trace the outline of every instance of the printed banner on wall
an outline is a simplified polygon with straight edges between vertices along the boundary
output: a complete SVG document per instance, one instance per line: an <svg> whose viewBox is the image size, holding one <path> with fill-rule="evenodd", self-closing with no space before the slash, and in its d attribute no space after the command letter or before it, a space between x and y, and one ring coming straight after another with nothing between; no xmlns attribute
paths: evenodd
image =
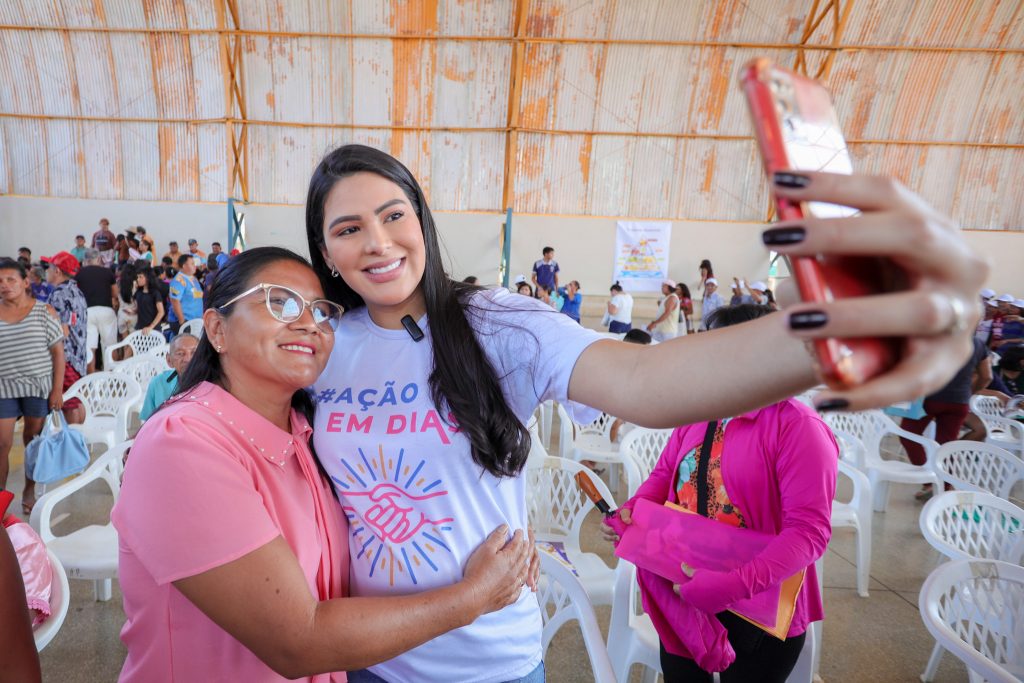
<svg viewBox="0 0 1024 683"><path fill-rule="evenodd" d="M638 292L660 292L661 281L668 277L669 252L671 229L671 222L642 222L618 221L613 279L619 282L625 291Z"/></svg>

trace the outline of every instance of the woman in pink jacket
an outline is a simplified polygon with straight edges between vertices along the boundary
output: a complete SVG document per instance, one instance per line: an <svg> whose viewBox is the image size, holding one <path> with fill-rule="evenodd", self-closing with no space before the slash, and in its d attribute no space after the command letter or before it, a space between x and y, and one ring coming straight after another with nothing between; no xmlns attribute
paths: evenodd
<svg viewBox="0 0 1024 683"><path fill-rule="evenodd" d="M777 536L753 560L729 572L696 569L690 581L678 588L679 598L703 613L688 611L695 623L657 623L661 642L661 663L666 683L712 680L712 674L700 668L677 634L684 629L698 629L697 619L712 614L725 628L736 659L721 674L721 682L785 682L799 656L809 624L824 618L814 563L823 555L831 535L830 514L836 479L838 448L831 431L813 410L793 398L716 423L710 454L703 453L709 422L677 427L649 478L619 511L620 520L629 525L634 504L642 497L661 504L668 501L698 513L699 466L706 456L707 516L720 522ZM727 610L731 604L773 587L806 567L806 572L786 641L779 640ZM710 328L721 327L757 318L771 311L765 307L748 304L722 308L712 316ZM647 593L650 584L641 577L641 589ZM619 537L606 530L609 540L617 541Z"/></svg>

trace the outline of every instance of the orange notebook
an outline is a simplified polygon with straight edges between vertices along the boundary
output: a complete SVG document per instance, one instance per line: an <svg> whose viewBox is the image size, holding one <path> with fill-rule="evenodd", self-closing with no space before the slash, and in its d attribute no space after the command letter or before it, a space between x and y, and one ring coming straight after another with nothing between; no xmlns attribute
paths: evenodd
<svg viewBox="0 0 1024 683"><path fill-rule="evenodd" d="M675 583L684 584L690 579L682 570L682 562L694 568L718 571L729 571L749 561L774 539L774 535L724 524L696 514L671 503L661 505L641 498L633 509L632 522L625 530L615 550L616 555ZM732 605L730 611L781 640L786 639L795 611L795 605L804 580L805 570L800 570L780 584Z"/></svg>

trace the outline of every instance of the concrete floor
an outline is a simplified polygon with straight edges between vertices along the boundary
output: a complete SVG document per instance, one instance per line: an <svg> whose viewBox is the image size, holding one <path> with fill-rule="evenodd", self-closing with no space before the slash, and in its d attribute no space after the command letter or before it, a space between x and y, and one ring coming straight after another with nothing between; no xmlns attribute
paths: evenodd
<svg viewBox="0 0 1024 683"><path fill-rule="evenodd" d="M874 514L873 556L869 599L858 597L855 588L855 537L852 529L837 529L826 555L824 576L826 617L820 675L825 682L915 682L924 668L933 644L921 621L917 606L918 591L929 572L939 563L939 556L923 539L916 523L921 506L913 500L911 487L894 485L888 511ZM41 655L44 681L96 683L116 680L126 652L117 635L125 621L117 581L111 602L94 602L92 582L71 580L72 601L65 625ZM593 678L579 631L572 621L555 636L545 660L551 683L590 682ZM111 503L108 489L96 482L58 507L57 514L67 512L71 515L56 527L57 533L67 533L86 524L104 523ZM599 519L596 510L587 520L583 536L583 549L599 553L608 563L612 561L611 549L599 538ZM936 680L942 683L967 680L965 667L951 655L945 655ZM17 445L13 452L9 488L19 494L23 479L23 451ZM597 608L598 619L606 633L610 608ZM640 681L640 667L634 667L630 681ZM20 511L20 498L12 505L12 511Z"/></svg>

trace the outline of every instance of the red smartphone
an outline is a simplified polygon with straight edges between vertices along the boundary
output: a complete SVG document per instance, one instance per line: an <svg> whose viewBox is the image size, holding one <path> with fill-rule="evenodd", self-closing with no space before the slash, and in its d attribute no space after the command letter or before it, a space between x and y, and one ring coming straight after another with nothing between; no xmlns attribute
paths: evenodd
<svg viewBox="0 0 1024 683"><path fill-rule="evenodd" d="M748 103L766 175L770 179L777 170L823 171L833 173L852 174L852 164L828 91L818 82L772 64L769 60L761 58L748 63L741 72L741 85ZM902 270L888 259L876 257L817 257L787 258L802 301L823 302L906 289L906 279ZM813 345L820 372L832 389L846 389L863 383L899 362L904 340L897 338L814 339ZM806 216L825 218L852 216L858 213L857 209L820 202L796 202L775 196L778 217L782 220L800 220Z"/></svg>

